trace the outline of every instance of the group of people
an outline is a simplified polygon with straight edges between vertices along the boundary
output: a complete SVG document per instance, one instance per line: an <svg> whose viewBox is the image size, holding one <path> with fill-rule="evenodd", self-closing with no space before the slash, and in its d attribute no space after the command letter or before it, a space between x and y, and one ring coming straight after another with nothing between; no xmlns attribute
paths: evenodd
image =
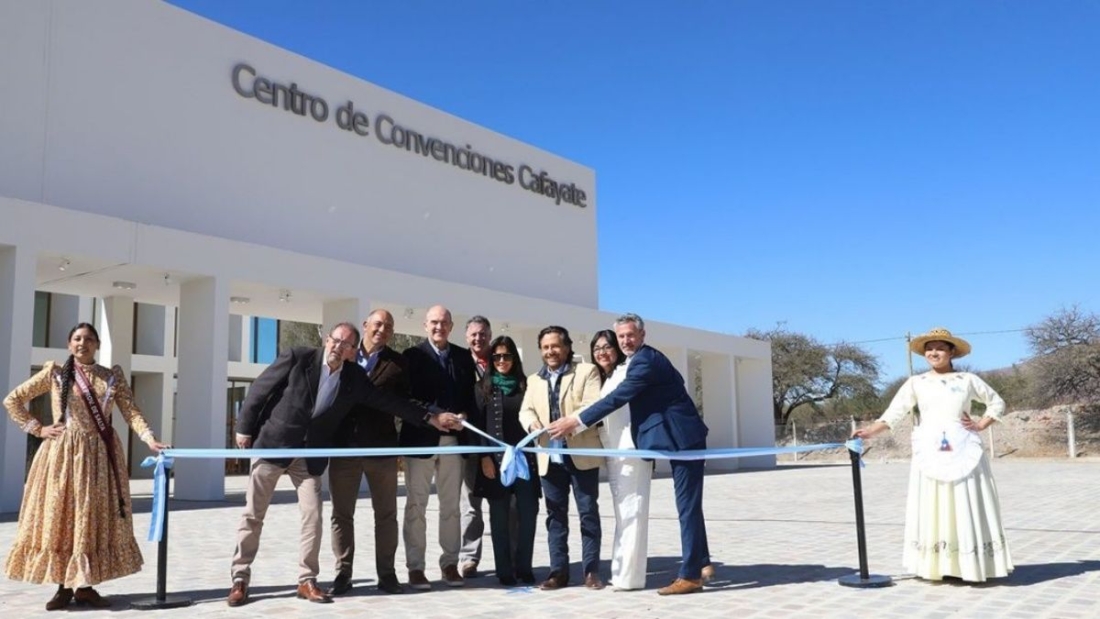
<svg viewBox="0 0 1100 619"><path fill-rule="evenodd" d="M286 473L297 491L301 517L298 598L325 603L352 589L355 546L354 514L361 480L367 478L373 510L377 588L391 594L433 588L426 574L426 509L434 480L438 504L441 583L457 587L478 574L484 528L482 502L487 502L496 576L502 585L527 584L551 591L570 585L568 506L570 489L579 512L584 587L601 590L606 584L600 572L599 466L606 466L615 518L610 583L623 591L646 587L649 492L653 462L631 457L597 457L554 453L524 454L532 474L505 486L501 479L502 454L460 453L465 445L496 445L466 428L467 421L496 439L513 445L540 428L544 447L660 450L672 452L705 449L707 429L685 387L682 375L661 352L645 344L645 324L637 314L625 314L590 340L590 363L578 361L568 329L549 325L538 334L539 370L525 373L516 342L506 335L492 338L490 321L479 315L466 322L466 348L450 343L453 320L445 306L434 306L425 314L426 341L399 354L390 346L395 322L389 311L375 310L362 322L363 331L346 321L332 328L320 349L294 348L283 352L253 383L237 418L236 443L240 448L438 448L438 454L403 456L406 498L402 529L408 582L397 578L399 461L396 455L334 458L253 459L231 567L230 607L248 603L251 570L276 482ZM59 584L46 610L59 610L74 602L102 608L110 604L92 586L139 571L143 561L133 533L127 475L121 445L109 421L115 406L153 453L163 450L139 412L121 369L96 365L99 335L91 324L80 323L69 333L69 360L59 366L51 362L3 400L10 416L23 430L44 440L28 472L16 539L4 568L9 579ZM932 369L907 381L880 420L853 433L869 439L919 409L906 529L904 565L922 578L979 581L1008 575L1013 568L1000 518L996 487L977 434L1001 417L1005 403L974 374L955 371L950 361L969 353L970 344L940 328L912 341L912 351L925 356ZM665 596L696 592L714 575L702 507L703 460L671 460L683 556L677 579L657 592ZM322 533L322 476L327 468L332 505L331 526L336 575L327 591L317 584ZM532 560L541 497L545 499L550 572L539 584ZM45 392L52 396L52 424L39 423L26 406ZM976 421L969 414L972 400L986 404L985 415Z"/></svg>
<svg viewBox="0 0 1100 619"><path fill-rule="evenodd" d="M390 593L433 588L427 575L426 510L434 483L438 509L439 571L442 584L456 588L477 575L484 529L483 501L487 501L496 577L504 586L537 584L532 561L540 495L545 497L551 567L538 587L548 590L569 586L568 511L570 489L580 512L584 586L596 590L606 586L599 572L601 531L598 507L599 469L605 458L541 454L528 463L539 474L505 485L501 480L501 454L461 453L468 445L497 445L465 427L468 422L498 440L514 445L535 430L544 429L543 446L600 448L605 442L616 447L675 450L704 448L707 430L686 391L682 376L661 353L644 345L644 322L637 315L626 314L592 340L593 364L575 361L572 338L563 326L547 326L537 336L542 368L527 376L515 341L507 336L492 338L490 320L476 315L465 324L468 349L449 342L454 322L448 308L434 305L425 315L426 340L400 354L389 346L394 333L394 317L386 310L373 311L363 323L362 342L356 326L342 322L332 329L321 350L304 348L287 350L256 379L242 405L237 422L237 445L243 448L345 447L350 448L436 448L437 454L403 454L406 501L401 525L408 581L400 583L395 565L398 546L397 455L281 460L254 458L231 570L230 607L249 601L249 584L264 519L276 482L286 472L296 486L302 517L298 598L324 603L354 587L354 512L360 484L365 475L374 511L375 559L379 590ZM610 582L621 590L645 587L646 521L651 463L614 457L609 464L617 526ZM658 592L666 595L698 591L712 572L702 510L702 461L673 463L685 558L679 578ZM336 558L335 577L327 591L318 585L321 527L321 476L327 467L332 504L332 549Z"/></svg>

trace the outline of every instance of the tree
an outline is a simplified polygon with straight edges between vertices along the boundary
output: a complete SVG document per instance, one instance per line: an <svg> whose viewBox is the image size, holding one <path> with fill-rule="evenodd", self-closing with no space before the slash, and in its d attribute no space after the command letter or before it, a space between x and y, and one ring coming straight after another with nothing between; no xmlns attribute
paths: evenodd
<svg viewBox="0 0 1100 619"><path fill-rule="evenodd" d="M875 385L879 379L880 365L877 357L857 345L848 343L824 344L805 334L792 332L778 326L767 332L751 329L746 333L746 337L770 342L772 347L773 385L773 414L777 425L785 425L792 412L803 406L816 406L835 398L874 398L877 392Z"/></svg>
<svg viewBox="0 0 1100 619"><path fill-rule="evenodd" d="M1031 364L1034 368L1033 395L1038 405L1086 405L1100 403L1100 316L1094 313L1084 312L1077 305L1061 310L1026 329L1025 333L1034 356Z"/></svg>

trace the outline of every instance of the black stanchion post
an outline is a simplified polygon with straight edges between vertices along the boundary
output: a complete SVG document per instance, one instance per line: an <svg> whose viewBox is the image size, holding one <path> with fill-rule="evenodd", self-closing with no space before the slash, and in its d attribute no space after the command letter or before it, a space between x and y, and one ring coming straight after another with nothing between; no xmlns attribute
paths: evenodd
<svg viewBox="0 0 1100 619"><path fill-rule="evenodd" d="M837 581L844 586L864 588L871 587L883 587L892 584L892 579L887 575L869 575L867 555L860 466L860 454L854 451L849 450L851 459L855 506L858 550L860 570L858 574L842 576Z"/></svg>
<svg viewBox="0 0 1100 619"><path fill-rule="evenodd" d="M165 472L162 482L162 486L158 490L164 498L164 507L161 518L162 528L162 534L158 546L157 575L157 585L155 597L136 600L131 603L132 608L140 610L166 609L184 607L192 604L192 599L181 596L168 596L166 583L167 575L169 496L169 477L171 473L170 469Z"/></svg>

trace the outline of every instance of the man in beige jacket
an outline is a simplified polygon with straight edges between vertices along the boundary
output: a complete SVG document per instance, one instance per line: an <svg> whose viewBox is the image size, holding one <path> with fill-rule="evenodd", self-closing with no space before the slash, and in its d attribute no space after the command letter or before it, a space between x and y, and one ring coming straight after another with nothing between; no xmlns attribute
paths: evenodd
<svg viewBox="0 0 1100 619"><path fill-rule="evenodd" d="M571 486L580 516L584 583L589 589L602 589L604 584L598 573L600 557L601 526L597 500L599 487L598 473L602 458L576 456L538 454L538 463L548 516L547 524L551 574L539 587L544 590L559 589L569 585L568 524L569 491ZM528 377L528 385L519 414L521 423L528 431L543 427L561 418L577 414L599 398L600 384L597 366L586 363L573 363L572 341L567 330L559 326L548 326L539 333L538 342L544 365L538 372ZM557 447L598 448L602 446L596 430L592 428L569 438L542 442L543 446Z"/></svg>

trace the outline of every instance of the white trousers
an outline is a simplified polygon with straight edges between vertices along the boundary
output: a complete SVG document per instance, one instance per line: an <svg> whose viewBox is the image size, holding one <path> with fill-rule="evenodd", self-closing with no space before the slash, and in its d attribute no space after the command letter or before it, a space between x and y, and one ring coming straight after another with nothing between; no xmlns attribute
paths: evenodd
<svg viewBox="0 0 1100 619"><path fill-rule="evenodd" d="M608 480L614 506L615 530L612 549L611 584L618 589L644 589L646 582L648 541L649 498L653 463L639 459L617 458L606 458Z"/></svg>

